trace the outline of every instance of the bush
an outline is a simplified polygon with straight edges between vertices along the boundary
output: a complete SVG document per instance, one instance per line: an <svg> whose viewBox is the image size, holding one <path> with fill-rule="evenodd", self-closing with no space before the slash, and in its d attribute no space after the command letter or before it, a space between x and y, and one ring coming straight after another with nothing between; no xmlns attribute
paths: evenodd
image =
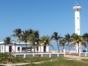
<svg viewBox="0 0 88 66"><path fill-rule="evenodd" d="M24 60L20 58L18 58L8 53L0 53L0 63L13 62L11 63L23 62Z"/></svg>

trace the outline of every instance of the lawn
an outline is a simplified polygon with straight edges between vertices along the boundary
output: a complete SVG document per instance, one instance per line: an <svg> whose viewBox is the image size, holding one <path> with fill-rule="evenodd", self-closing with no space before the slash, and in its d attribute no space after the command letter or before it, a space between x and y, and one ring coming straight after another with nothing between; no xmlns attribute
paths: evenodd
<svg viewBox="0 0 88 66"><path fill-rule="evenodd" d="M86 63L78 61L68 60L68 58L60 57L56 58L59 60L55 61L50 62L52 61L50 61L38 64L34 64L22 65L23 66L88 66L88 63Z"/></svg>
<svg viewBox="0 0 88 66"><path fill-rule="evenodd" d="M72 58L62 57L57 57L49 58L39 57L25 58L18 58L13 56L13 55L6 53L0 53L0 61L1 65L3 62L4 64L7 63L19 63L17 64L22 63L31 63L27 65L21 65L24 66L88 66L88 59L84 59L80 60L76 61L78 60L68 60ZM39 64L34 64L34 62L43 62ZM49 61L52 59L54 61ZM56 60L55 61L55 59L56 59Z"/></svg>

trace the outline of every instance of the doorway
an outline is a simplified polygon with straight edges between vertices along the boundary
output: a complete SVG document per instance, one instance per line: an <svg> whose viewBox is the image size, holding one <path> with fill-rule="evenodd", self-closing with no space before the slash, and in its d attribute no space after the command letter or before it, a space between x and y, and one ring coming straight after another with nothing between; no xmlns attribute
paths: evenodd
<svg viewBox="0 0 88 66"><path fill-rule="evenodd" d="M46 52L46 46L44 46L44 52Z"/></svg>
<svg viewBox="0 0 88 66"><path fill-rule="evenodd" d="M9 46L9 52L12 52L12 46Z"/></svg>

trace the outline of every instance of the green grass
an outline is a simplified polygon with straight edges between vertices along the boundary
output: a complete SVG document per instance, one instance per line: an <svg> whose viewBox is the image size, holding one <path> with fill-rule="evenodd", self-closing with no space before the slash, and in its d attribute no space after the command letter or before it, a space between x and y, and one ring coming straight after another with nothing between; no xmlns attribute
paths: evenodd
<svg viewBox="0 0 88 66"><path fill-rule="evenodd" d="M14 63L30 63L31 61L31 64L25 65L22 66L88 66L88 59L82 59L80 63L80 61L76 61L68 60L70 58L60 57L46 58L42 57L38 57L26 58L18 58L13 56L13 55L6 53L0 53L0 63L5 63L9 62ZM59 59L56 61L51 61L53 62L49 61L51 59ZM44 63L36 64L32 64L35 62L42 62Z"/></svg>
<svg viewBox="0 0 88 66"><path fill-rule="evenodd" d="M22 65L23 66L88 66L88 63L81 62L77 61L67 60L67 58L59 57L61 58L57 58L60 60L51 62L50 61L38 64L34 64Z"/></svg>
<svg viewBox="0 0 88 66"><path fill-rule="evenodd" d="M29 58L24 58L23 60L27 61L36 62L47 61L48 61L52 58L48 58L40 57L33 57Z"/></svg>
<svg viewBox="0 0 88 66"><path fill-rule="evenodd" d="M82 59L82 61L88 62L88 59Z"/></svg>

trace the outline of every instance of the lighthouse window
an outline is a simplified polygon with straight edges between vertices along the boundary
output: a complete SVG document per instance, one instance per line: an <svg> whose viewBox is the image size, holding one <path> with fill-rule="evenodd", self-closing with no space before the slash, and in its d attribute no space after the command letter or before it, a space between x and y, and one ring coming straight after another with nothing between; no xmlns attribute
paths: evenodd
<svg viewBox="0 0 88 66"><path fill-rule="evenodd" d="M79 32L79 29L78 30Z"/></svg>
<svg viewBox="0 0 88 66"><path fill-rule="evenodd" d="M79 19L79 17L76 18Z"/></svg>

